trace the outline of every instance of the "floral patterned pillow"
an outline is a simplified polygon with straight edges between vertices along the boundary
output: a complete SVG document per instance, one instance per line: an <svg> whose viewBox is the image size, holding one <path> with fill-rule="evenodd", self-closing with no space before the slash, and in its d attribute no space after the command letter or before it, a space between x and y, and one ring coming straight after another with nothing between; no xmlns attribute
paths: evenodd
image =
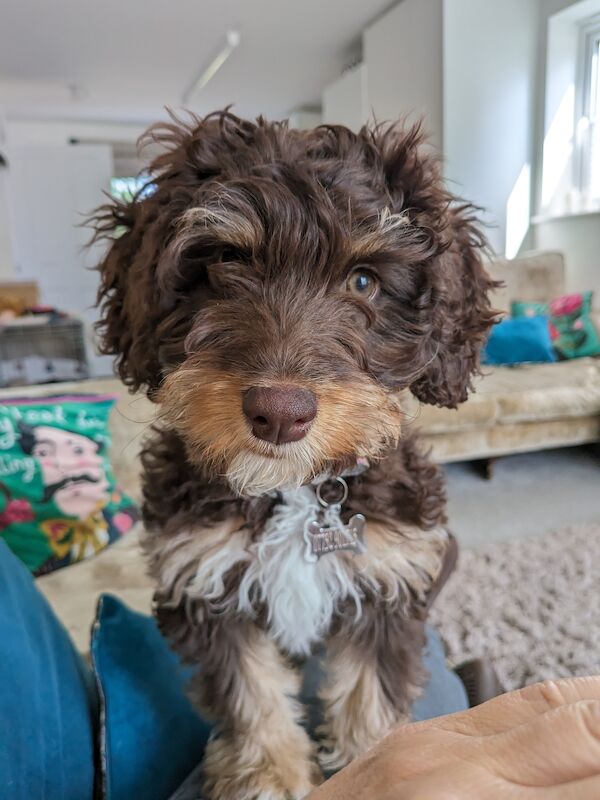
<svg viewBox="0 0 600 800"><path fill-rule="evenodd" d="M137 506L117 488L108 455L109 442L108 421L114 398L95 394L0 400L0 535L34 574L39 575L94 555L132 528L138 517Z"/></svg>
<svg viewBox="0 0 600 800"><path fill-rule="evenodd" d="M512 302L511 313L514 318L522 317L549 316L549 328L553 346L558 356L563 359L600 355L600 336L591 318L593 291L563 295L548 303L518 301Z"/></svg>

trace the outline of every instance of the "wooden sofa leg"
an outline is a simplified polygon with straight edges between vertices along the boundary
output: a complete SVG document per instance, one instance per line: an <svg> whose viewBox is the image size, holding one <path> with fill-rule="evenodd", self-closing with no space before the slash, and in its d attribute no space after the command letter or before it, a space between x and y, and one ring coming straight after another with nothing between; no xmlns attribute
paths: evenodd
<svg viewBox="0 0 600 800"><path fill-rule="evenodd" d="M596 459L600 462L600 441L587 444L584 448L592 457Z"/></svg>
<svg viewBox="0 0 600 800"><path fill-rule="evenodd" d="M491 480L493 476L494 465L498 459L495 457L475 460L472 463L479 475L486 480Z"/></svg>

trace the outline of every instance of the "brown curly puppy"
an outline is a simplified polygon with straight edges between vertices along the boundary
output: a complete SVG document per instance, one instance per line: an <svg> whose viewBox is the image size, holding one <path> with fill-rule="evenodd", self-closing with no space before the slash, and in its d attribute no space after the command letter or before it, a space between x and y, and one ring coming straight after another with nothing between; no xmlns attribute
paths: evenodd
<svg viewBox="0 0 600 800"><path fill-rule="evenodd" d="M222 111L204 118L158 126L148 136L165 147L150 167L152 185L130 203L115 202L98 210L95 234L111 240L100 268L103 352L116 355L120 377L135 390L143 386L161 407L161 422L146 444L143 460L147 552L157 585L156 612L164 633L186 661L202 666L192 688L194 701L220 723L205 757L206 796L214 800L281 800L306 796L318 779L314 746L302 727L297 675L290 662L325 642L328 679L322 691L326 718L319 759L329 769L343 765L407 718L424 678L421 663L426 609L452 563L453 545L444 527L444 491L440 472L422 455L411 432L402 430L401 391L409 390L424 402L452 407L465 399L483 339L494 318L486 295L492 285L479 260L483 241L468 205L457 203L444 187L436 158L421 146L419 128L382 127L357 133L335 125L308 131L290 130L286 123L248 122Z"/></svg>

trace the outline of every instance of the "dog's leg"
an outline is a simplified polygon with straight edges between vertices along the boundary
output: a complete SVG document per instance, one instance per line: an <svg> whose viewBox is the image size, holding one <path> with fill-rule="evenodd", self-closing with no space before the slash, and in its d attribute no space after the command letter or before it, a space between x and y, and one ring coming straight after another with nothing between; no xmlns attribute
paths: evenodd
<svg viewBox="0 0 600 800"><path fill-rule="evenodd" d="M238 613L239 563L246 551L247 541L242 519L233 517L208 529L184 530L171 537L148 534L145 545L158 586L155 596L155 614L161 631L184 662L198 666L190 688L191 699L201 713L216 722L215 736L208 745L205 760L205 800L297 800L310 792L319 773L312 743L300 724L301 708L297 698L301 678L288 665L274 643L254 621ZM218 580L211 582L210 571L202 573L202 567L212 556ZM208 590L219 595L209 602L204 595ZM225 565L220 573L214 563L219 557Z"/></svg>
<svg viewBox="0 0 600 800"><path fill-rule="evenodd" d="M321 765L327 770L339 769L380 740L394 727L409 720L412 703L419 694L425 675L422 665L422 649L425 641L424 626L420 620L406 618L398 614L366 608L359 622L346 624L329 640L326 661L327 681L320 694L325 706L324 749L320 756Z"/></svg>
<svg viewBox="0 0 600 800"><path fill-rule="evenodd" d="M204 789L206 800L298 800L308 794L316 784L317 767L313 760L313 745L300 725L301 707L296 699L299 689L299 677L285 662L273 643L262 630L249 623L236 627L234 620L219 627L219 635L208 664L201 671L192 692L199 705L219 721L217 736L208 743L204 764Z"/></svg>

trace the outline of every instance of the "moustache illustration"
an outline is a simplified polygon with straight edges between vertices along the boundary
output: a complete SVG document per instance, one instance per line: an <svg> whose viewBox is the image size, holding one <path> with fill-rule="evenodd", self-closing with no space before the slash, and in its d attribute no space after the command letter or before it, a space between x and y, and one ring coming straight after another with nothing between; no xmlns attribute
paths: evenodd
<svg viewBox="0 0 600 800"><path fill-rule="evenodd" d="M45 485L42 502L46 502L54 496L56 492L72 484L81 483L89 483L94 484L99 482L99 479L85 473L73 476L69 476L51 484Z"/></svg>

